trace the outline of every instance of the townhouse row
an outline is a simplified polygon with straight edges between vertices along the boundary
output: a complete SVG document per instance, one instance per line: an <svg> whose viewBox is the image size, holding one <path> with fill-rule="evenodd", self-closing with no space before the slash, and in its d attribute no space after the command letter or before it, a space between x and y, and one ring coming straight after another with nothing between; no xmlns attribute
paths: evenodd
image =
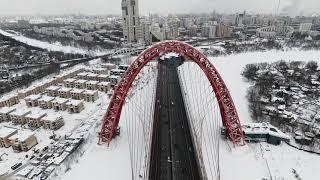
<svg viewBox="0 0 320 180"><path fill-rule="evenodd" d="M71 78L64 80L64 82L63 82L65 87L68 88L86 89L91 90L99 90L99 91L107 93L111 88L112 84L111 82L101 81L90 80L80 79L76 79Z"/></svg>
<svg viewBox="0 0 320 180"><path fill-rule="evenodd" d="M43 93L45 90L47 88L51 86L56 85L63 82L63 80L70 78L71 78L82 72L83 72L84 69L79 69L57 76L56 76L47 81L44 82L26 89L22 90L15 94L3 96L0 100L0 107L4 107L5 106L9 107L19 103L20 101L20 99L22 99L30 95L35 94Z"/></svg>
<svg viewBox="0 0 320 180"><path fill-rule="evenodd" d="M55 86L52 86L46 89L47 95L47 96L65 98L65 99L69 98L77 100L83 100L87 102L94 102L99 98L98 95L98 91L96 90L89 90L85 89L71 88ZM39 100L45 102L49 101L48 100L48 97L45 99L41 99L38 97L34 97L36 96L29 98L25 98L25 100L31 102L31 103L36 101Z"/></svg>
<svg viewBox="0 0 320 180"><path fill-rule="evenodd" d="M83 99L85 100L88 101L95 101L98 97L97 91L91 91L87 90L87 92L83 92L82 96L80 96L82 99L69 99L67 98L70 98L67 94L71 91L67 90L69 91L64 91L64 92L63 96L59 97L55 97L44 95L31 95L25 98L25 102L28 107L37 107L37 106L43 109L53 109L56 111L64 111L66 110L71 113L80 113L83 109L84 111L84 104L82 100Z"/></svg>
<svg viewBox="0 0 320 180"><path fill-rule="evenodd" d="M27 124L29 128L34 129L38 128L42 126L43 126L44 129L57 130L63 126L64 125L64 121L62 117L61 116L48 114L44 112L39 111L39 112L32 111L28 109L16 109L12 107L4 107L0 109L0 122L7 122L11 121L14 125L18 124L23 125Z"/></svg>

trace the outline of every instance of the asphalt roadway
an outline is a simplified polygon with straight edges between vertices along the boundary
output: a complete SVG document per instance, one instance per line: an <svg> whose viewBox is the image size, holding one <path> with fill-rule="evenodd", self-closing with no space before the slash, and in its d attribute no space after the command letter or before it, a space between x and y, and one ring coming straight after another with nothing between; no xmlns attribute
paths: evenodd
<svg viewBox="0 0 320 180"><path fill-rule="evenodd" d="M180 58L173 58L163 61L159 59L158 74L158 78L155 113L154 120L153 134L150 166L149 173L149 180L198 180L202 179L200 174L197 157L195 153L195 149L193 143L182 95L177 70L178 65L184 61Z"/></svg>

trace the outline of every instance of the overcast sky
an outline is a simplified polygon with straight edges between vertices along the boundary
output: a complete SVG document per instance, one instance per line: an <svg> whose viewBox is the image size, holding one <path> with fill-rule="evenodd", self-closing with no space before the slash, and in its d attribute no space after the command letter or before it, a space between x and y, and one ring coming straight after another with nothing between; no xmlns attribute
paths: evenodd
<svg viewBox="0 0 320 180"><path fill-rule="evenodd" d="M214 9L218 12L224 12L228 13L241 12L246 9L249 12L271 13L275 13L278 5L278 0L139 0L140 14L157 13L167 14L169 13L212 12ZM27 15L32 14L68 14L72 13L93 14L121 14L121 0L0 0L0 14L4 15L25 14ZM280 12L286 12L292 15L299 15L303 13L309 15L317 12L320 13L320 0L281 0L280 7Z"/></svg>

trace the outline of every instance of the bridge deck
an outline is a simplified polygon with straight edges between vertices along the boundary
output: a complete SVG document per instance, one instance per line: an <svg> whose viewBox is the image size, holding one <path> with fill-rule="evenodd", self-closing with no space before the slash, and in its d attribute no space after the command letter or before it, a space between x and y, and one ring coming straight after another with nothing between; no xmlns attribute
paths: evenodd
<svg viewBox="0 0 320 180"><path fill-rule="evenodd" d="M192 142L190 130L182 95L176 67L178 66L177 59L170 59L170 61L165 61L159 65L159 72L157 92L157 103L155 113L155 122L153 136L153 142L149 179L152 180L196 180L201 179L198 166L197 158L195 154L194 147Z"/></svg>

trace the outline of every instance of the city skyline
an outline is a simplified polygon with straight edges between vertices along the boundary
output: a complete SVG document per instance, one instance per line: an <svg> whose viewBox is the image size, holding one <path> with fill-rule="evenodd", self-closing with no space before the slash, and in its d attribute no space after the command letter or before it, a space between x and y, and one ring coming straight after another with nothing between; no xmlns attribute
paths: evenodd
<svg viewBox="0 0 320 180"><path fill-rule="evenodd" d="M215 10L220 13L235 13L245 11L255 13L260 13L273 14L282 13L293 16L296 15L312 15L317 13L317 7L320 7L320 2L316 0L281 0L280 2L279 11L277 11L279 0L243 0L239 1L225 0L188 0L188 2L181 0L176 0L172 1L168 0L157 1L143 0L139 0L140 11L141 15L152 13L166 14L175 13L208 13ZM21 3L21 0L0 0L2 5L0 8L0 15L35 15L39 14L44 15L72 14L76 14L78 13L91 15L114 14L121 15L121 0L108 0L108 2L104 0L57 0L53 1L47 0L29 0L27 4Z"/></svg>

